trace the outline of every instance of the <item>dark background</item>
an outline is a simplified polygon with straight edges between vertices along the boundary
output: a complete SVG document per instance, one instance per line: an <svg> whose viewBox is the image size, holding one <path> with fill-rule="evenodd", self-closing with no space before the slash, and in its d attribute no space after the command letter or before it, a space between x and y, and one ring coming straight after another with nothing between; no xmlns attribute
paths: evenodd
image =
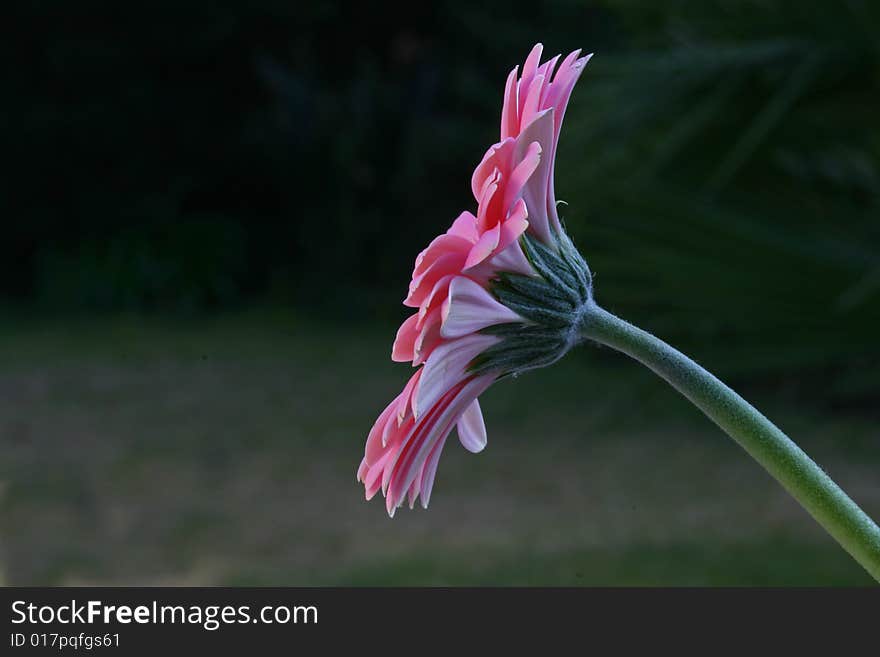
<svg viewBox="0 0 880 657"><path fill-rule="evenodd" d="M386 521L379 504L362 505L354 476L366 430L408 373L386 360L415 254L463 209L471 209L470 172L497 136L504 76L540 40L550 54L580 47L595 54L573 95L558 154L557 185L569 230L595 272L599 302L684 349L736 386L808 448L869 512L880 513L880 345L877 340L880 309L880 10L876 2L648 2L643 0L394 4L257 0L249 3L165 2L122 8L106 3L29 2L9 10L3 131L7 165L0 250L0 433L7 455L1 472L6 580L26 584L70 582L313 583L853 583L865 579L760 470L664 386L613 353L582 348L563 365L489 392L485 403L491 448L474 460L444 456L432 508Z"/></svg>

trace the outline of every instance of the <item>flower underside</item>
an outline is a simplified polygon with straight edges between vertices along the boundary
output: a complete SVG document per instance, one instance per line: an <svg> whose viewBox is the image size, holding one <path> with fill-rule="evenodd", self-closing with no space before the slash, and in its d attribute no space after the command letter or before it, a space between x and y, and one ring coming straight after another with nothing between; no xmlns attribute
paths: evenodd
<svg viewBox="0 0 880 657"><path fill-rule="evenodd" d="M592 276L588 266L565 232L555 233L555 248L544 244L525 233L520 239L522 249L537 275L531 276L513 272L499 272L489 283L489 290L501 303L522 317L522 322L498 324L482 329L482 333L498 336L502 340L478 356L469 364L469 370L476 374L488 371L499 371L506 375L546 366L558 361L579 339L578 324L585 309L592 300Z"/></svg>

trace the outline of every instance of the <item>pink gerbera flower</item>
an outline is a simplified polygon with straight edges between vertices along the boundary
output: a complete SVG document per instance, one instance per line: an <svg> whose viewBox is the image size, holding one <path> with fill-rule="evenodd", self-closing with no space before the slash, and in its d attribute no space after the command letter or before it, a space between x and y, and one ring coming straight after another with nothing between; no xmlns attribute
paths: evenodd
<svg viewBox="0 0 880 657"><path fill-rule="evenodd" d="M502 376L553 363L578 340L577 323L591 296L591 273L563 230L557 214L553 183L554 161L562 119L570 94L589 57L573 52L557 66L559 55L541 65L542 46L536 45L527 58L520 75L515 67L506 81L499 142L490 147L472 175L471 186L477 206L476 214L465 211L417 257L405 305L417 309L400 327L392 350L392 359L419 367L404 388L380 415L369 434L357 478L365 485L367 500L382 490L390 516L406 500L411 508L419 496L424 507L428 505L440 454L453 427L465 449L478 453L486 446L487 436L478 396Z"/></svg>

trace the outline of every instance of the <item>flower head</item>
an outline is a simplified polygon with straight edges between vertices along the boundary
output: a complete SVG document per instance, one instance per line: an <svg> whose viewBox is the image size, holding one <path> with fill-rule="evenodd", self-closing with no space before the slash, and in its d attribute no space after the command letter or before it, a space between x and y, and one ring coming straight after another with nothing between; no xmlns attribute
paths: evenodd
<svg viewBox="0 0 880 657"><path fill-rule="evenodd" d="M379 416L369 434L357 478L365 485L367 500L382 489L390 515L407 500L411 508L420 496L424 508L428 505L440 454L454 427L464 448L477 453L486 446L487 436L478 396L500 377L553 363L574 344L579 315L591 297L591 273L560 225L553 186L553 165L564 111L573 87L590 56L579 58L579 51L569 54L557 68L559 56L540 64L542 46L538 43L529 54L521 73L515 67L506 81L499 142L490 147L472 175L471 186L477 206L476 214L465 211L418 255L404 305L417 309L399 328L392 350L392 359L419 367L402 391Z"/></svg>

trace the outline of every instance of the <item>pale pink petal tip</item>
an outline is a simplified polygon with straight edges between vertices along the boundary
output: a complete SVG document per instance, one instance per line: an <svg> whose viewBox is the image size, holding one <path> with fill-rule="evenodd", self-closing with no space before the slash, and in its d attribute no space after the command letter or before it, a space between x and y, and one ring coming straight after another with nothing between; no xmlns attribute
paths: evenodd
<svg viewBox="0 0 880 657"><path fill-rule="evenodd" d="M462 415L457 424L457 428L461 444L469 451L473 453L477 453L483 450L487 443L487 435L484 420L479 402L476 398Z"/></svg>
<svg viewBox="0 0 880 657"><path fill-rule="evenodd" d="M484 233L470 251L464 265L463 270L467 270L481 263L491 255L499 244L501 233L501 226L498 224Z"/></svg>
<svg viewBox="0 0 880 657"><path fill-rule="evenodd" d="M472 334L490 326L507 323L524 321L522 317L499 302L484 288L472 280L460 275L451 282L448 295L442 310L442 321L440 333L444 338L457 338Z"/></svg>
<svg viewBox="0 0 880 657"><path fill-rule="evenodd" d="M418 336L417 323L419 319L418 312L403 322L398 331L392 347L392 360L396 362L408 362L413 360L415 342Z"/></svg>

